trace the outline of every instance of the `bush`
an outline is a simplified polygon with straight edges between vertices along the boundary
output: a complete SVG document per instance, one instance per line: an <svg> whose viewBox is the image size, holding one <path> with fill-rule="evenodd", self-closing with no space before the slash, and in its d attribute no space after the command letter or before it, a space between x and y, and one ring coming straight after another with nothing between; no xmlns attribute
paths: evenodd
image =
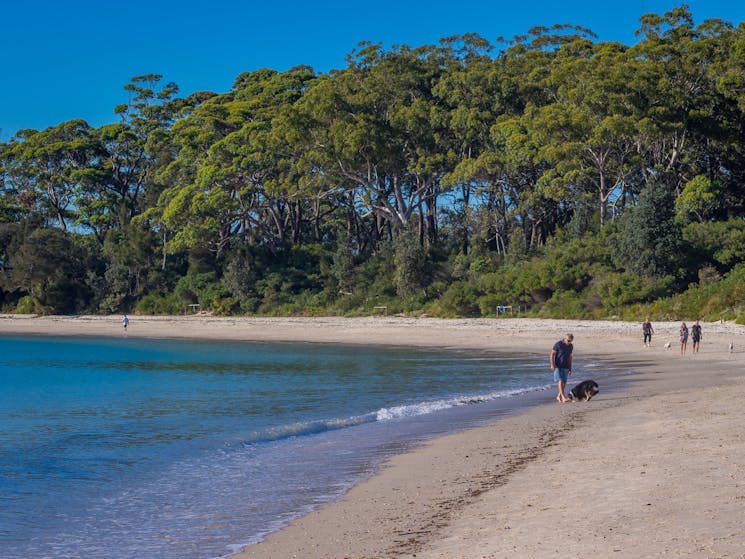
<svg viewBox="0 0 745 559"><path fill-rule="evenodd" d="M394 244L395 279L396 291L398 295L404 298L408 298L418 294L431 282L431 276L428 264L427 252L421 245L417 234L413 232L405 232L398 236Z"/></svg>
<svg viewBox="0 0 745 559"><path fill-rule="evenodd" d="M481 308L479 304L479 298L480 294L476 287L472 284L464 282L457 282L452 284L439 301L439 314L444 317L466 317L481 316Z"/></svg>
<svg viewBox="0 0 745 559"><path fill-rule="evenodd" d="M674 281L670 276L659 278L651 278L625 272L615 272L606 274L594 282L594 288L599 296L606 311L615 315L620 315L623 307L631 304L650 301L669 292L670 287Z"/></svg>
<svg viewBox="0 0 745 559"><path fill-rule="evenodd" d="M573 291L560 291L555 293L543 306L539 312L539 316L543 318L564 318L568 317L585 318L592 318L588 314L578 293Z"/></svg>
<svg viewBox="0 0 745 559"><path fill-rule="evenodd" d="M719 282L709 282L701 284L692 284L684 292L656 300L645 307L649 314L659 319L677 320L685 316L689 319L698 318L706 320L718 320L722 318L726 320L737 319L745 310L745 265L739 264Z"/></svg>
<svg viewBox="0 0 745 559"><path fill-rule="evenodd" d="M217 300L229 295L223 287L221 282L217 279L214 271L199 273L189 273L178 281L174 289L174 294L176 298L180 300L185 308L192 304L199 304L201 309L212 309L213 303Z"/></svg>
<svg viewBox="0 0 745 559"><path fill-rule="evenodd" d="M29 296L22 296L19 300L16 306L15 312L18 314L35 314L40 312L40 308L33 298Z"/></svg>
<svg viewBox="0 0 745 559"><path fill-rule="evenodd" d="M675 198L671 190L664 184L651 183L640 194L638 205L623 214L616 224L615 231L609 238L614 250L614 257L618 266L635 274L652 277L659 277L677 274L680 268L684 268L687 253L680 225L675 219L674 205Z"/></svg>
<svg viewBox="0 0 745 559"><path fill-rule="evenodd" d="M185 314L187 310L183 303L178 300L173 294L147 294L140 299L135 308L136 314L149 315L178 315Z"/></svg>
<svg viewBox="0 0 745 559"><path fill-rule="evenodd" d="M220 316L228 316L236 314L240 307L240 303L235 297L216 297L211 301L210 310L213 314Z"/></svg>

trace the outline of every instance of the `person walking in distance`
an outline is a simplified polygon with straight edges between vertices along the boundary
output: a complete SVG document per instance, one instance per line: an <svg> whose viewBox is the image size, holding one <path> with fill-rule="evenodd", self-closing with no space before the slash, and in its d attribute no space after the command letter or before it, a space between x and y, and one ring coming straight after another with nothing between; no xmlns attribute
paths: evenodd
<svg viewBox="0 0 745 559"><path fill-rule="evenodd" d="M651 343L652 335L654 332L651 322L648 316L642 326L644 345L647 347L651 347Z"/></svg>
<svg viewBox="0 0 745 559"><path fill-rule="evenodd" d="M567 402L568 398L565 395L566 384L572 370L573 350L573 334L567 333L563 339L555 343L550 353L550 367L557 385L558 394L556 399L561 403Z"/></svg>
<svg viewBox="0 0 745 559"><path fill-rule="evenodd" d="M681 355L683 355L686 353L688 337L689 337L689 329L684 321L681 325L679 332L680 337Z"/></svg>
<svg viewBox="0 0 745 559"><path fill-rule="evenodd" d="M691 329L692 345L692 353L698 353L699 349L700 340L702 339L702 330L698 319L697 319Z"/></svg>

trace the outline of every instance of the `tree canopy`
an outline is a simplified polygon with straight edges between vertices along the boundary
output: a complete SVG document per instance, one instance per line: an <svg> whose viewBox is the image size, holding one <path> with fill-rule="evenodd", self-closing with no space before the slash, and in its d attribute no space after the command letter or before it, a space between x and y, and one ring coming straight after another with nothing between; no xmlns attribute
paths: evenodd
<svg viewBox="0 0 745 559"><path fill-rule="evenodd" d="M376 306L445 316L490 315L502 303L536 315L596 317L638 312L640 305L670 315L674 299L704 283L731 286L726 277L745 267L745 251L740 249L745 203L745 25L710 19L695 26L691 12L683 5L666 13L642 15L635 45L599 41L590 30L566 25L534 28L525 35L494 44L475 34L443 38L438 44L413 47L362 43L347 56L346 67L321 74L302 64L283 72L264 68L239 74L228 92L199 92L180 98L177 86L154 74L134 77L124 88L128 101L114 108L115 121L95 129L79 118L40 130L22 130L0 147L0 292L5 311L181 313L195 303L215 313L368 313ZM696 314L737 313L741 301L719 294L720 303L699 302Z"/></svg>

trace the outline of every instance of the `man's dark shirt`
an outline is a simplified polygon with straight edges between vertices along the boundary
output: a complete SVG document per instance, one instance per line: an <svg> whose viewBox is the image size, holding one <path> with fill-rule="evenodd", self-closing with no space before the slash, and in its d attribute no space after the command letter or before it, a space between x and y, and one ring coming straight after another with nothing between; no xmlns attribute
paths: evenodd
<svg viewBox="0 0 745 559"><path fill-rule="evenodd" d="M573 348L573 344L568 344L564 343L564 340L560 340L552 347L555 352L554 359L554 366L557 368L566 369L570 368L571 361L570 361Z"/></svg>

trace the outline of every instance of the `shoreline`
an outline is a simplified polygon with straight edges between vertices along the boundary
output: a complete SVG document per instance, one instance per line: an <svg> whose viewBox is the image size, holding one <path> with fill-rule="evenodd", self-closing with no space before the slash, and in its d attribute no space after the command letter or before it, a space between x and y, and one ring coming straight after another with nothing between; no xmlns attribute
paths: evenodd
<svg viewBox="0 0 745 559"><path fill-rule="evenodd" d="M514 349L504 343L505 339L517 345L518 350L542 355L551 349L545 347L553 337L559 338L568 331L597 343L589 348L582 347L588 354L618 357L630 354L623 344L632 343L634 349L642 350L641 322L516 318L449 319L378 316L351 318L329 317L216 317L201 314L178 316L130 316L127 332L122 329L121 316L112 315L48 316L0 314L0 334L27 334L32 335L175 338L241 341L341 343L355 345L386 345L485 350L502 352ZM715 353L726 350L730 339L735 339L735 353L745 349L745 325L715 322L702 324L704 328L702 347L717 345ZM655 322L654 350L660 350L665 341L671 343L671 355L678 351L677 332L680 321Z"/></svg>
<svg viewBox="0 0 745 559"><path fill-rule="evenodd" d="M681 356L674 340L678 323L655 323L654 347L645 349L641 340L641 322L511 319L413 319L393 317L343 318L215 318L196 315L185 317L131 317L127 336L410 346L483 350L496 353L515 351L547 357L551 344L570 330L575 336L575 364L591 357L635 371L623 390L599 394L592 402L558 405L549 391L546 404L495 420L492 424L440 437L389 460L376 475L351 489L345 496L306 515L232 557L247 558L330 558L417 557L421 558L541 556L580 557L606 556L641 557L696 552L724 555L745 552L732 526L740 519L736 507L745 496L745 469L734 459L745 458L744 446L726 430L745 419L737 404L745 392L741 371L745 360L745 326L704 322L700 354ZM1 315L0 333L87 336L122 336L121 317L38 317ZM651 512L659 515L661 503L666 503L665 524L654 533L645 532ZM725 474L709 467L712 457L724 455L731 467ZM589 534L569 542L576 525L586 526ZM557 522L566 523L567 539L556 540ZM669 527L686 520L687 531L678 533ZM673 340L673 350L663 350L662 343ZM636 493L642 505L628 503ZM728 344L735 339L735 353L729 353ZM682 472L699 474L682 479ZM703 489L715 485L717 492Z"/></svg>

